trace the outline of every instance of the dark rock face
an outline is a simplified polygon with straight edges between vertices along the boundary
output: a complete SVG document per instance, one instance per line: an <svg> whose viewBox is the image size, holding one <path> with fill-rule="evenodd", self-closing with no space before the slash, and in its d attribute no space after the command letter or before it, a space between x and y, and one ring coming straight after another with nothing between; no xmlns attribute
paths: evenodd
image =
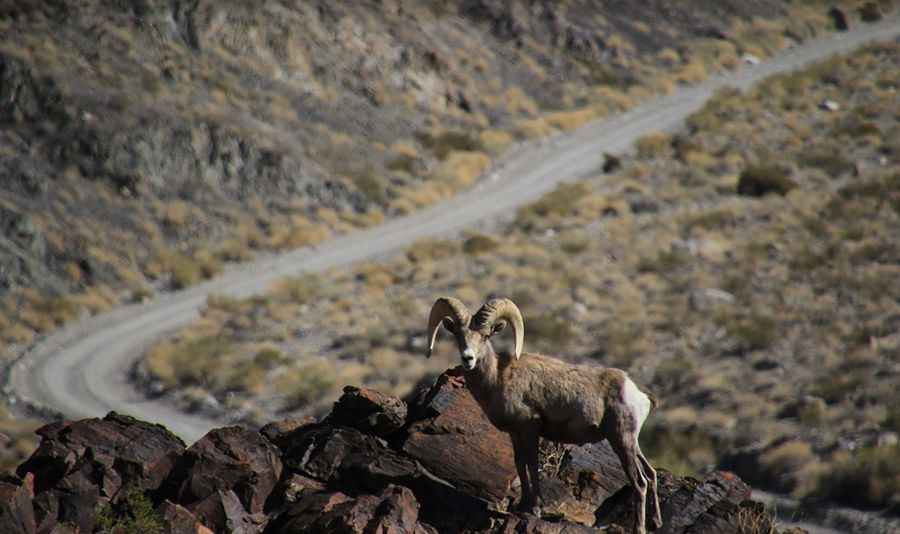
<svg viewBox="0 0 900 534"><path fill-rule="evenodd" d="M298 532L342 533L361 534L371 532L390 534L413 533L420 534L438 532L433 527L418 522L419 504L411 491L404 487L389 485L378 495L362 495L354 499L340 492L314 494L300 501L290 508L269 526L265 534L288 534Z"/></svg>
<svg viewBox="0 0 900 534"><path fill-rule="evenodd" d="M321 421L289 421L267 425L259 432L233 426L214 430L189 448L163 428L112 413L105 418L52 424L38 431L44 441L34 455L17 469L19 476L0 480L0 532L13 534L92 532L97 525L119 524L113 531L134 531L141 528L136 517L108 517L125 501L140 520L174 534L403 533L427 534L440 532L582 534L627 531L633 520L632 489L627 485L619 461L605 442L576 447L547 443L543 453L544 518L507 512L509 505L519 497L509 438L490 426L465 386L462 376L450 370L409 404L376 391L348 388L332 413ZM669 534L738 532L738 515L749 510L764 513L749 500L750 488L734 475L722 471L702 479L679 478L660 470L658 480L664 527L658 531Z"/></svg>
<svg viewBox="0 0 900 534"><path fill-rule="evenodd" d="M281 476L282 470L281 455L277 448L260 434L240 427L226 427L213 430L185 451L165 485L164 493L174 497L174 501L183 505L198 516L206 524L218 530L230 525L234 528L245 523L260 522L246 516L263 513L265 503Z"/></svg>
<svg viewBox="0 0 900 534"><path fill-rule="evenodd" d="M84 477L101 481L100 490L105 497L112 498L123 485L136 486L142 489L153 490L157 489L172 469L176 459L184 450L184 442L161 426L142 422L130 417L112 412L102 419L88 419L71 423L64 422L47 425L36 432L43 439L38 449L31 458L18 467L17 472L21 477L30 472L35 475L36 491L41 492L60 485L68 477Z"/></svg>
<svg viewBox="0 0 900 534"><path fill-rule="evenodd" d="M487 421L478 405L466 388L461 378L444 373L417 409L419 419L410 425L402 450L438 476L467 492L495 503L513 497L512 485L517 479L511 444L508 435L499 431Z"/></svg>
<svg viewBox="0 0 900 534"><path fill-rule="evenodd" d="M18 467L17 474L27 480L33 476L34 490L33 509L40 531L49 531L59 522L67 522L78 526L84 532L90 532L94 525L96 508L106 502L115 501L123 488L135 488L147 491L155 491L168 475L184 448L184 443L162 426L145 423L126 416L111 413L102 419L89 419L70 423L66 422L54 423L37 430L42 439L41 444L32 457Z"/></svg>
<svg viewBox="0 0 900 534"><path fill-rule="evenodd" d="M344 394L335 405L329 419L333 424L352 427L364 432L378 436L387 436L398 430L404 425L407 414L407 408L405 403L398 399L367 388L359 388L348 386L344 388Z"/></svg>

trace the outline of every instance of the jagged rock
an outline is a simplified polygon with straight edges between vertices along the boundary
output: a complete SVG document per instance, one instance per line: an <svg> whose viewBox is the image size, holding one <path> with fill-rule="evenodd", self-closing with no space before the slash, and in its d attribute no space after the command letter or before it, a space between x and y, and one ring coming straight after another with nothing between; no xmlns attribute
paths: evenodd
<svg viewBox="0 0 900 534"><path fill-rule="evenodd" d="M544 476L545 511L562 516L570 521L590 525L594 523L594 512L607 498L615 493L628 483L620 461L607 442L578 446L567 446L556 476Z"/></svg>
<svg viewBox="0 0 900 534"><path fill-rule="evenodd" d="M323 491L326 489L324 483L318 480L297 473L293 473L281 479L273 492L275 499L270 504L276 507L294 503L309 494Z"/></svg>
<svg viewBox="0 0 900 534"><path fill-rule="evenodd" d="M278 446L283 438L300 428L304 426L317 424L317 420L312 417L306 417L302 419L287 419L279 421L271 422L265 425L260 429L260 433Z"/></svg>
<svg viewBox="0 0 900 534"><path fill-rule="evenodd" d="M436 530L418 521L419 504L411 491L404 487L389 485L378 495L361 495L354 499L340 492L315 494L303 499L275 520L266 531L266 534L290 534L298 532L337 533L362 534L372 532L387 534L421 534L437 532Z"/></svg>
<svg viewBox="0 0 900 534"><path fill-rule="evenodd" d="M237 426L213 429L184 452L163 488L163 494L194 513L209 527L219 530L230 520L243 521L241 513L258 514L262 512L266 501L282 474L282 463L278 449L260 434ZM230 498L232 491L236 501Z"/></svg>
<svg viewBox="0 0 900 534"><path fill-rule="evenodd" d="M355 429L322 425L314 429L302 428L284 448L285 465L288 469L324 482L328 488L351 494L378 493L390 485L404 486L411 489L422 506L422 520L448 531L458 530L464 526L473 527L483 524L488 516L488 503L434 475L414 458L388 447L387 443L378 437L364 434Z"/></svg>
<svg viewBox="0 0 900 534"><path fill-rule="evenodd" d="M30 472L35 474L36 485L35 491L39 493L58 486L64 478L83 476L100 482L101 495L108 498L113 497L123 485L149 490L158 488L174 465L175 459L184 449L183 441L163 427L112 412L102 419L87 419L75 422L53 423L38 429L37 433L42 439L38 448L31 457L18 467L17 473L23 477Z"/></svg>
<svg viewBox="0 0 900 534"><path fill-rule="evenodd" d="M329 422L336 425L348 426L376 436L387 436L398 430L404 425L407 414L407 406L402 400L371 389L348 386L344 388L344 393L336 403L329 417Z"/></svg>
<svg viewBox="0 0 900 534"><path fill-rule="evenodd" d="M432 389L416 405L414 419L408 430L408 436L403 443L402 450L422 463L428 470L466 492L496 503L507 500L516 494L511 488L517 479L511 443L507 434L496 429L485 417L482 410L466 388L464 378L452 370L440 376Z"/></svg>
<svg viewBox="0 0 900 534"><path fill-rule="evenodd" d="M504 512L510 501L519 496L507 437L488 424L457 371L448 371L408 405L410 416L405 426L396 430L396 412L381 424L382 406L398 406L390 397L369 391L349 389L346 401L322 422L298 421L267 425L266 435L234 426L214 430L188 449L163 428L111 413L107 418L49 425L40 430L44 439L38 451L18 469L23 478L0 479L0 532L16 534L68 534L93 532L99 505L118 504L125 488L143 490L167 530L173 534L334 532L351 533L399 533L473 532L572 534L592 532L628 532L633 521L632 488L627 484L619 460L606 442L577 446L546 443L542 446L542 479L545 502L543 518ZM739 518L772 519L750 499L750 488L733 474L719 471L701 480L677 477L659 470L659 494L664 524L660 534L738 533Z"/></svg>
<svg viewBox="0 0 900 534"><path fill-rule="evenodd" d="M59 522L67 521L79 527L83 531L90 532L94 525L94 510L101 502L115 500L123 487L156 490L173 467L176 458L184 449L184 443L162 426L146 423L112 412L102 419L87 419L75 422L64 422L47 425L37 431L43 440L31 457L18 467L17 472L23 478L33 472L35 483L34 511L41 532L49 531Z"/></svg>
<svg viewBox="0 0 900 534"><path fill-rule="evenodd" d="M525 516L510 516L497 528L491 532L498 534L580 534L599 533L599 529L594 528L579 524L566 521L547 521L533 516L527 515Z"/></svg>
<svg viewBox="0 0 900 534"><path fill-rule="evenodd" d="M739 505L751 497L751 488L733 474L728 472L716 472L701 481L689 477L679 478L665 471L658 471L658 486L663 525L656 533L661 534L675 534L701 532L737 532L736 522ZM597 525L611 525L630 526L633 522L632 493L634 489L630 486L625 486L614 495L606 500L596 511Z"/></svg>
<svg viewBox="0 0 900 534"><path fill-rule="evenodd" d="M11 534L35 534L37 530L37 523L32 502L34 495L34 474L28 473L23 481L0 481L0 532Z"/></svg>
<svg viewBox="0 0 900 534"><path fill-rule="evenodd" d="M211 530L201 523L194 514L182 506L167 500L159 506L158 511L164 522L167 534L213 534Z"/></svg>

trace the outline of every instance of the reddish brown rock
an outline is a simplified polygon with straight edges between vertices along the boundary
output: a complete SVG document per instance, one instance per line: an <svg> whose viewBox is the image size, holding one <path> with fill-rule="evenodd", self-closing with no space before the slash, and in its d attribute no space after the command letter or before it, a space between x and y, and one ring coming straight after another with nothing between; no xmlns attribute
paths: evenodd
<svg viewBox="0 0 900 534"><path fill-rule="evenodd" d="M348 426L369 434L383 437L388 436L404 426L407 414L407 405L398 398L371 389L348 386L344 388L344 393L336 403L327 421L329 424Z"/></svg>
<svg viewBox="0 0 900 534"><path fill-rule="evenodd" d="M5 480L0 481L0 532L12 534L35 534L37 530L37 523L32 502L34 495L33 475L29 473L23 481Z"/></svg>
<svg viewBox="0 0 900 534"><path fill-rule="evenodd" d="M106 498L113 498L123 485L148 490L156 490L168 475L177 457L184 449L184 443L176 436L160 425L154 425L112 412L102 419L87 419L75 422L52 423L41 428L36 433L42 438L39 448L16 470L20 477L30 472L35 474L35 492L40 493L51 488L58 488L66 477L74 479L62 485L75 489L85 486L81 478L90 479L90 484L98 486L99 494Z"/></svg>
<svg viewBox="0 0 900 534"><path fill-rule="evenodd" d="M598 529L566 521L546 521L533 516L522 516L514 515L508 517L502 522L498 528L492 531L497 534L590 534L602 532Z"/></svg>
<svg viewBox="0 0 900 534"><path fill-rule="evenodd" d="M260 433L275 444L280 447L282 439L302 428L312 426L317 424L317 420L311 416L299 419L287 419L271 422L260 428Z"/></svg>
<svg viewBox="0 0 900 534"><path fill-rule="evenodd" d="M659 496L663 522L663 528L655 532L662 534L674 534L704 532L737 532L737 513L742 502L751 498L751 488L733 474L726 472L714 472L701 481L689 477L679 478L661 469L658 473ZM622 526L630 526L633 521L633 510L630 505L632 497L632 488L627 486L605 501L596 513L598 525L616 524Z"/></svg>
<svg viewBox="0 0 900 534"><path fill-rule="evenodd" d="M164 522L167 534L199 534L203 532L212 532L200 522L194 514L182 506L166 500L157 509Z"/></svg>
<svg viewBox="0 0 900 534"><path fill-rule="evenodd" d="M191 506L191 510L197 518L201 520L203 524L216 532L226 532L230 534L257 534L262 532L267 522L267 516L262 513L248 513L243 504L233 490L218 490L201 501Z"/></svg>
<svg viewBox="0 0 900 534"><path fill-rule="evenodd" d="M417 534L436 533L436 530L418 521L419 505L411 491L404 487L389 485L378 495L361 495L353 499L342 493L320 493L304 498L274 521L265 534L292 534L298 532L305 532L355 534L371 533L390 534Z"/></svg>
<svg viewBox="0 0 900 534"><path fill-rule="evenodd" d="M390 485L404 486L411 489L422 506L422 520L448 531L455 531L464 527L473 528L486 522L488 515L488 503L437 477L413 458L390 448L384 440L350 428L321 426L313 430L306 430L293 437L284 450L285 465L291 470L325 483L328 488L351 494L378 494Z"/></svg>
<svg viewBox="0 0 900 534"><path fill-rule="evenodd" d="M214 429L185 451L163 488L163 495L193 512L208 526L216 530L223 528L230 514L235 515L239 511L231 509L232 502L227 493L232 492L245 513L258 514L262 512L266 501L281 476L282 466L279 450L260 434L237 426Z"/></svg>
<svg viewBox="0 0 900 534"><path fill-rule="evenodd" d="M519 494L511 488L517 479L511 444L508 435L496 429L485 417L480 407L466 388L463 377L449 371L440 376L436 384L415 407L415 422L410 425L407 437L402 445L402 450L420 462L431 472L449 482L462 491L494 503L504 502Z"/></svg>

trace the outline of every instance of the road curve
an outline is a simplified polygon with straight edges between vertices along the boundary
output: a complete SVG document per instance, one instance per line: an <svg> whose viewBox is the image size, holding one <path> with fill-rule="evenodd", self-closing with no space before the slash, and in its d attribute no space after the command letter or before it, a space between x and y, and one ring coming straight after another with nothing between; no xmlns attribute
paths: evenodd
<svg viewBox="0 0 900 534"><path fill-rule="evenodd" d="M562 181L578 179L598 169L603 160L602 152L625 152L637 138L653 131L668 130L679 126L688 115L699 109L715 90L724 86L746 88L767 76L796 69L808 63L853 49L870 41L891 39L900 35L900 19L894 16L875 25L867 25L786 50L770 61L723 76L716 76L697 86L679 89L674 94L648 102L616 117L594 122L570 134L518 149L503 159L495 177L449 200L379 226L338 237L314 247L302 249L231 268L217 278L181 292L165 295L145 304L120 306L110 312L70 325L38 342L9 368L6 392L16 401L58 412L69 418L101 416L112 410L164 425L191 443L222 421L179 411L162 401L148 400L133 390L126 379L128 370L154 340L193 321L211 293L242 297L266 291L279 278L306 272L315 272L387 254L423 238L451 234L488 218L508 214L516 207L533 200Z"/></svg>

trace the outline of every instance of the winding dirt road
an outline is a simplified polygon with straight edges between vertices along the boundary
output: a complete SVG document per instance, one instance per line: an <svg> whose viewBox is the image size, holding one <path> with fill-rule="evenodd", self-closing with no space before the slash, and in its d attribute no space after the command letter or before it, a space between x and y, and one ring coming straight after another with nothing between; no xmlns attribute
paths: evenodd
<svg viewBox="0 0 900 534"><path fill-rule="evenodd" d="M846 52L870 41L891 39L900 35L900 20L896 17L789 49L770 61L742 68L739 72L713 78L696 87L684 88L669 96L650 101L620 116L592 123L573 133L514 151L496 171L496 175L467 192L445 202L373 228L339 237L313 248L308 248L238 266L209 282L139 305L122 306L102 315L69 326L40 341L10 368L6 392L19 402L56 411L72 418L100 416L112 410L165 425L190 443L223 421L182 413L162 401L148 400L133 390L127 380L127 371L151 342L195 319L211 293L242 297L263 292L281 277L342 266L395 251L423 238L449 234L510 212L516 207L533 200L560 182L577 179L596 171L603 162L602 152L621 152L629 149L636 139L648 133L675 128L710 97L715 90L724 86L744 88L770 75L792 70L837 53Z"/></svg>

